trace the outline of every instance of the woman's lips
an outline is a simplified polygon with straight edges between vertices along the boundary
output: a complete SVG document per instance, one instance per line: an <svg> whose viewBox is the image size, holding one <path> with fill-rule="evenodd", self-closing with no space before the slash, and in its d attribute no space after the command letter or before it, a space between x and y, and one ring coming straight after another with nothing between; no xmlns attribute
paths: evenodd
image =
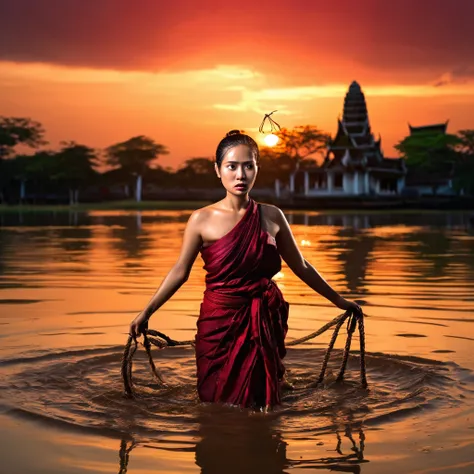
<svg viewBox="0 0 474 474"><path fill-rule="evenodd" d="M239 184L234 187L236 188L245 188L248 186L245 184Z"/></svg>

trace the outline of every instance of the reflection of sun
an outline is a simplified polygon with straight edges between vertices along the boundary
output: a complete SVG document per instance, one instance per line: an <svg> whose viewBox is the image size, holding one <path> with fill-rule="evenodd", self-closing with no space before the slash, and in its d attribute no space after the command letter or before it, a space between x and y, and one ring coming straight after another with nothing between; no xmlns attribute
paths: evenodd
<svg viewBox="0 0 474 474"><path fill-rule="evenodd" d="M274 146L278 143L279 137L273 134L268 134L270 135L265 136L264 141L266 145L270 147Z"/></svg>
<svg viewBox="0 0 474 474"><path fill-rule="evenodd" d="M391 226L382 226L371 229L366 229L365 234L374 236L379 237L390 237L396 235L410 234L423 231L423 227L418 226L396 225Z"/></svg>

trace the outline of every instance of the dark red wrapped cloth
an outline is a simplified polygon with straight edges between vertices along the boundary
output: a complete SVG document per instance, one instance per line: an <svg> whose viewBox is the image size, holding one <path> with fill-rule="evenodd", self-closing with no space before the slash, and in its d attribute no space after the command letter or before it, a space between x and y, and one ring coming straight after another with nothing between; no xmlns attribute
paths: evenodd
<svg viewBox="0 0 474 474"><path fill-rule="evenodd" d="M197 324L196 349L198 392L201 400L205 402L219 402L248 407L271 407L280 403L280 384L285 370L282 361L286 353L284 342L287 331L287 323L289 306L272 278L281 268L281 259L274 239L262 229L259 206L251 199L243 217L234 228L219 240L201 249L206 275L206 288Z"/></svg>

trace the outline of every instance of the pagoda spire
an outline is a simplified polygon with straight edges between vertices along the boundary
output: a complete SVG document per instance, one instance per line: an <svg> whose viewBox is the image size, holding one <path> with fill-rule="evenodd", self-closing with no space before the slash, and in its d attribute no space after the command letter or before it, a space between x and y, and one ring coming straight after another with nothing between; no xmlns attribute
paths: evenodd
<svg viewBox="0 0 474 474"><path fill-rule="evenodd" d="M376 150L377 146L376 142L371 131L365 97L360 85L357 81L353 81L350 85L345 95L343 107L342 120L338 119L338 128L336 136L329 148L343 150L350 148L355 151L350 153L351 157L360 154L377 154Z"/></svg>

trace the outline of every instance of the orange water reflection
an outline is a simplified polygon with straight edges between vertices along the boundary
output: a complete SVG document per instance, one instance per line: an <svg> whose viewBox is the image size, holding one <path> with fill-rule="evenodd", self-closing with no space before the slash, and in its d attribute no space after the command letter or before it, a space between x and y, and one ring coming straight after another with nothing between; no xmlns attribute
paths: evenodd
<svg viewBox="0 0 474 474"><path fill-rule="evenodd" d="M17 332L30 347L73 346L85 343L120 344L130 320L147 302L176 259L181 245L181 237L189 212L183 211L159 212L115 212L110 215L98 212L87 215L44 217L22 217L23 224L4 222L0 240L1 315L4 333L14 342ZM425 216L401 215L332 215L288 213L297 242L307 242L301 248L305 256L336 289L348 297L366 300L368 347L374 351L405 353L427 356L439 349L455 351L448 356L438 356L474 368L469 352L473 343L474 236L466 214L436 214ZM285 265L276 279L291 306L289 338L296 337L335 316L337 310L303 284ZM152 319L152 326L168 331L175 337L192 337L204 285L203 261L198 257L188 282ZM2 348L0 354L9 355L8 349ZM24 340L30 332L34 337Z"/></svg>
<svg viewBox="0 0 474 474"><path fill-rule="evenodd" d="M127 212L52 215L48 216L3 216L0 240L0 360L78 348L120 346L125 342L129 322L147 302L176 259L181 245L181 238L189 211ZM474 369L472 354L474 345L474 232L465 213L414 215L358 215L287 213L297 242L305 256L335 288L349 298L365 301L367 350L376 353L407 355L453 362L464 368ZM408 457L421 473L425 468L415 455L449 448L462 450L455 455L467 465L456 472L472 468L462 449L470 432L469 415L448 413L442 427L452 436L443 440L436 426L429 427L425 419L414 417L400 420L388 431L350 425L306 439L305 434L288 436L269 420L231 425L200 419L196 433L190 438L141 441L129 453L128 472L259 472L284 472L291 470L322 469L345 472L412 472L391 470L387 460L403 463ZM203 263L199 257L184 287L154 315L150 325L177 339L193 338L204 285ZM313 331L338 314L338 310L302 284L285 265L275 279L290 303L289 340ZM115 459L125 459L130 440L125 440L120 451L120 440L99 441L101 447L94 457L81 436L70 435L67 439L53 435L51 452L63 443L86 454L82 462L67 460L83 471L110 472ZM114 452L103 462L99 460L102 450ZM316 341L316 345L325 345L330 337L326 334ZM444 457L436 457L439 466L450 466ZM310 425L312 420L300 420L303 425ZM425 438L431 428L430 442ZM383 462L384 471L376 469ZM338 452L338 435L342 443ZM336 345L342 347L343 337Z"/></svg>

